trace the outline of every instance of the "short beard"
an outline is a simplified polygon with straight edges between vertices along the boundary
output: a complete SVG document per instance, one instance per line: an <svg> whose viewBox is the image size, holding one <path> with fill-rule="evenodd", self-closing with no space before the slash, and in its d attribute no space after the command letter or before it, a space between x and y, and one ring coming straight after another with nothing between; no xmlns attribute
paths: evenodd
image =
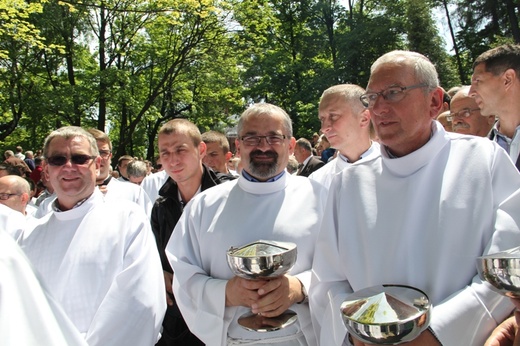
<svg viewBox="0 0 520 346"><path fill-rule="evenodd" d="M266 179L266 180L275 176L278 170L278 155L275 151L270 151L262 152L257 150L250 153L250 160L249 164L248 171L252 176L261 179ZM265 155L271 157L275 159L273 163L268 163L262 162L263 163L255 162L255 157L258 155Z"/></svg>

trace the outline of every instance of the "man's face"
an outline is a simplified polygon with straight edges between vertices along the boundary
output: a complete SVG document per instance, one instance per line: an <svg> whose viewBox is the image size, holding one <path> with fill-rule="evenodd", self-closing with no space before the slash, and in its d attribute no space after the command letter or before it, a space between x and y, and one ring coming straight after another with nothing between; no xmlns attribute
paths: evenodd
<svg viewBox="0 0 520 346"><path fill-rule="evenodd" d="M241 161L245 170L254 177L261 181L265 181L281 173L287 165L289 157L294 152L295 143L295 139L291 137L283 140L280 144L272 145L268 144L265 138L262 138L259 144L255 146L246 145L240 138L236 140L236 146L241 158ZM260 116L251 116L243 123L242 133L239 134L239 138L243 136L252 136L283 135L288 136L284 128L282 115L267 115L263 114Z"/></svg>
<svg viewBox="0 0 520 346"><path fill-rule="evenodd" d="M172 179L178 184L197 177L201 171L202 159L206 151L206 146L203 141L197 146L195 146L192 139L184 133L180 132L181 133L163 134L158 135L158 144L161 162L163 168Z"/></svg>
<svg viewBox="0 0 520 346"><path fill-rule="evenodd" d="M9 176L6 176L0 179L0 194L14 194L8 198L4 200L0 198L0 203L12 209L20 212L25 214L26 205L28 201L28 194L22 194L12 188L9 182Z"/></svg>
<svg viewBox="0 0 520 346"><path fill-rule="evenodd" d="M294 156L298 162L299 164L303 163L308 156L309 156L305 150L301 147L298 145L296 145L294 149Z"/></svg>
<svg viewBox="0 0 520 346"><path fill-rule="evenodd" d="M357 144L361 130L361 123L369 121L370 117L369 112L363 110L358 114L353 113L352 108L344 98L340 96L333 95L324 98L321 102L324 106L320 106L318 115L321 123L321 130L326 136L330 143L331 147L338 149L341 152L351 146Z"/></svg>
<svg viewBox="0 0 520 346"><path fill-rule="evenodd" d="M405 90L402 100L394 102L386 101L380 94L370 110L371 116L375 131L381 142L390 149L393 154L401 156L411 153L425 144L430 137L432 120L436 117L442 105L442 91L439 87L434 91L428 92L422 87L409 90ZM367 88L367 92L380 92L392 86L406 87L418 84L412 66L392 63L384 63L377 66L370 78Z"/></svg>
<svg viewBox="0 0 520 346"><path fill-rule="evenodd" d="M227 166L227 162L231 156L230 152L225 153L220 146L218 142L214 142L210 143L206 143L206 155L202 158L203 163L210 167L215 171L222 173L228 173Z"/></svg>
<svg viewBox="0 0 520 346"><path fill-rule="evenodd" d="M110 150L109 144L101 141L97 141L98 151L99 149L101 159L100 164L100 172L98 176L98 183L100 183L105 180L108 176L109 175L111 162L112 154ZM126 165L125 167L125 173L126 171Z"/></svg>
<svg viewBox="0 0 520 346"><path fill-rule="evenodd" d="M125 160L121 160L118 165L118 169L120 173L123 177L128 179L127 170L128 163L132 160L128 160L124 159Z"/></svg>
<svg viewBox="0 0 520 346"><path fill-rule="evenodd" d="M452 128L454 132L479 136L483 137L487 135L494 121L494 116L482 116L478 106L474 99L468 96L457 95L452 99L450 111L452 116ZM466 112L464 111L469 111L469 116L466 117L461 114Z"/></svg>
<svg viewBox="0 0 520 346"><path fill-rule="evenodd" d="M57 196L61 210L69 210L80 201L90 196L94 191L96 180L100 167L100 157L88 160L83 164L75 164L70 161L71 155L92 155L89 143L84 137L77 137L66 139L59 137L55 137L50 143L48 153L48 157L55 156L64 156L69 159L63 166L52 166L46 160L43 167L45 173L48 174L49 180Z"/></svg>
<svg viewBox="0 0 520 346"><path fill-rule="evenodd" d="M503 104L502 98L504 87L504 83L502 83L502 78L503 74L496 76L490 72L486 72L484 62L475 67L473 72L469 94L470 96L474 97L476 104L481 110L481 114L484 116L488 116L498 114L497 111L502 108Z"/></svg>

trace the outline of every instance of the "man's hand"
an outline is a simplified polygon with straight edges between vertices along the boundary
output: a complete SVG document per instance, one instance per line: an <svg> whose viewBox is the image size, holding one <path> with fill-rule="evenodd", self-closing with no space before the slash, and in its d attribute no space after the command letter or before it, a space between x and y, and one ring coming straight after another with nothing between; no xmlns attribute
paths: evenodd
<svg viewBox="0 0 520 346"><path fill-rule="evenodd" d="M173 300L170 298L170 294L173 295L172 285L173 279L173 274L166 271L163 271L164 278L165 282L166 294L167 305L170 306L174 305L173 304Z"/></svg>
<svg viewBox="0 0 520 346"><path fill-rule="evenodd" d="M226 306L240 306L251 307L259 298L258 290L265 285L269 281L265 280L250 280L242 278L236 276L227 281L226 288Z"/></svg>
<svg viewBox="0 0 520 346"><path fill-rule="evenodd" d="M251 305L252 313L258 313L266 317L275 317L281 314L285 311L292 305L297 302L303 300L301 286L301 282L294 276L285 275L268 280L265 285L258 289L259 299Z"/></svg>
<svg viewBox="0 0 520 346"><path fill-rule="evenodd" d="M504 321L498 326L494 330L490 336L487 340L484 345L487 346L520 346L520 337L518 331L518 323L520 320L520 314L517 310L514 315Z"/></svg>

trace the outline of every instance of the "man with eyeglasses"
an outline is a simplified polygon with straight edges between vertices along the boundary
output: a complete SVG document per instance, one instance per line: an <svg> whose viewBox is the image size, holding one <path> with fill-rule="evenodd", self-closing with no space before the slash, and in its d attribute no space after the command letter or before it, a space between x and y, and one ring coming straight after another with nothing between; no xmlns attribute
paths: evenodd
<svg viewBox="0 0 520 346"><path fill-rule="evenodd" d="M22 235L20 244L52 295L58 300L68 317L90 346L97 345L152 345L158 340L163 313L166 307L163 281L159 258L148 218L142 209L134 203L126 200L105 200L102 193L96 187L96 179L99 173L101 159L94 137L79 127L67 126L54 131L45 140L43 154L45 158L44 173L48 175L57 196L52 206L53 211L37 221L35 227Z"/></svg>
<svg viewBox="0 0 520 346"><path fill-rule="evenodd" d="M454 95L451 101L451 109L447 120L451 121L453 132L478 136L483 137L487 137L495 121L495 116L493 115L483 116L474 98L470 97L469 94L470 86L464 86Z"/></svg>
<svg viewBox="0 0 520 346"><path fill-rule="evenodd" d="M520 51L520 45L507 44L489 50L481 54L473 63L473 73L469 95L474 98L483 116L495 115L498 119L489 135L490 139L496 142L508 152L515 165L520 171Z"/></svg>
<svg viewBox="0 0 520 346"><path fill-rule="evenodd" d="M314 248L326 197L326 189L307 178L288 174L285 168L295 145L290 117L279 107L265 103L253 105L242 114L238 122L236 146L244 167L238 179L218 185L195 196L186 207L169 240L166 251L174 271L173 290L180 309L191 331L203 342L209 345L316 345L306 297ZM269 280L249 280L234 276L226 260L226 253L232 246L239 247L258 240L291 242L297 245L298 257L295 265L288 274ZM290 326L266 333L243 328L236 320L245 313L252 312L267 318L279 316L289 308L298 314L297 321Z"/></svg>
<svg viewBox="0 0 520 346"><path fill-rule="evenodd" d="M381 144L381 156L364 164L354 165L338 174L332 182L314 258L310 298L313 321L322 345L341 345L348 337L356 346L365 345L353 335L348 335L339 312L341 303L354 292L368 287L395 284L412 286L426 293L433 305L429 327L407 345L482 345L493 328L512 311L513 306L507 298L495 293L478 278L475 261L478 256L507 249L520 243L520 191L520 175L503 149L485 138L449 133L435 119L442 105L443 94L434 65L422 54L405 51L394 51L381 56L372 66L366 93L359 98L369 109L374 127Z"/></svg>
<svg viewBox="0 0 520 346"><path fill-rule="evenodd" d="M7 175L0 178L0 233L2 229L14 239L17 240L26 228L26 207L29 200L29 196L30 188L28 182L22 177L15 175Z"/></svg>

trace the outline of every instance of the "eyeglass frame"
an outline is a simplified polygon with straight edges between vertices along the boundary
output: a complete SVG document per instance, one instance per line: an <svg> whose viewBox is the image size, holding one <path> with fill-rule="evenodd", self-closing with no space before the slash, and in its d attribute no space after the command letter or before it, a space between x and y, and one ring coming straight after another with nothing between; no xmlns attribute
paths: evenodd
<svg viewBox="0 0 520 346"><path fill-rule="evenodd" d="M278 145L282 144L284 140L289 138L288 136L280 134L275 134L271 135L264 135L266 136L251 135L238 137L246 146L248 146L252 147L260 145L262 139L265 139L266 143L271 146L276 145ZM249 140L253 140L254 139L256 140L256 144L246 142ZM280 140L280 142L278 143L274 143L270 142L274 139L276 140Z"/></svg>
<svg viewBox="0 0 520 346"><path fill-rule="evenodd" d="M13 196L20 196L23 194L11 193L13 194L9 193L0 193L0 200L7 200L11 198Z"/></svg>
<svg viewBox="0 0 520 346"><path fill-rule="evenodd" d="M96 156L84 154L74 154L69 157L68 157L64 155L56 155L50 156L45 158L46 162L51 166L58 167L64 166L67 162L71 161L71 164L82 165L86 164L89 160L93 160L98 157ZM57 158L61 159L65 158L66 160L61 164L54 162L55 163L51 162ZM81 159L85 159L84 161Z"/></svg>
<svg viewBox="0 0 520 346"><path fill-rule="evenodd" d="M99 156L100 156L104 159L108 158L112 152L111 150L99 150Z"/></svg>
<svg viewBox="0 0 520 346"><path fill-rule="evenodd" d="M462 110L457 112L451 113L450 111L449 115L446 116L446 119L451 122L452 122L455 117L466 118L470 117L472 113L476 111L480 111L480 108L468 109L470 108L465 108ZM467 115L460 115L461 113L465 113Z"/></svg>
<svg viewBox="0 0 520 346"><path fill-rule="evenodd" d="M383 99L389 102L394 103L398 102L402 100L406 94L405 91L420 88L429 87L429 85L423 82L423 83L416 84L408 86L402 86L394 85L396 86L391 86L379 92L371 92L365 93L359 97L360 100L364 107L369 108L373 107L374 104L378 97L382 95ZM392 89L400 89L398 93L393 95L404 95L397 100L388 100L388 95L387 92ZM371 95L374 99L369 99ZM368 99L368 101L365 100Z"/></svg>

